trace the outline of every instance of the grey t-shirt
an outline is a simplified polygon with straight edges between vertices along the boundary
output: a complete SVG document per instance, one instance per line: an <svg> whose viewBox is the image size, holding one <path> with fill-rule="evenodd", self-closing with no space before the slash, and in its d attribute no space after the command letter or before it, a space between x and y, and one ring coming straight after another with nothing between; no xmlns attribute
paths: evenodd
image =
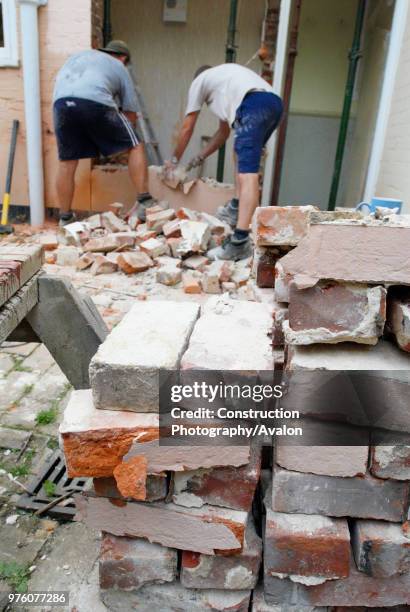
<svg viewBox="0 0 410 612"><path fill-rule="evenodd" d="M137 112L135 88L127 68L117 59L104 52L93 50L87 50L76 54L70 57L57 74L54 90L53 101L67 97L75 97L94 101L112 107L119 107L124 111Z"/></svg>

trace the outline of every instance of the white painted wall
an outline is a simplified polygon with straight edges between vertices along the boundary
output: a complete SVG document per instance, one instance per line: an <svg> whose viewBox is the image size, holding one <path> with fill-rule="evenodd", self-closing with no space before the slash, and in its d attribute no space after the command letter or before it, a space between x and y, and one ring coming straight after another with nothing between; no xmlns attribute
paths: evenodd
<svg viewBox="0 0 410 612"><path fill-rule="evenodd" d="M169 157L180 125L184 116L187 92L195 70L202 64L216 65L225 61L225 50L230 0L188 0L188 15L186 24L164 23L162 19L163 0L115 0L112 4L112 17L113 37L126 40L131 47L133 59L152 122L157 133L164 157ZM261 29L265 8L265 0L240 0L238 13L237 58L238 63L245 63L260 46ZM200 147L201 136L211 136L218 126L218 121L207 109L203 109L192 143L185 156L184 160L197 153ZM206 162L205 173L215 177L217 155L215 154ZM232 180L231 143L227 155L225 180ZM250 67L260 72L260 60L254 60Z"/></svg>

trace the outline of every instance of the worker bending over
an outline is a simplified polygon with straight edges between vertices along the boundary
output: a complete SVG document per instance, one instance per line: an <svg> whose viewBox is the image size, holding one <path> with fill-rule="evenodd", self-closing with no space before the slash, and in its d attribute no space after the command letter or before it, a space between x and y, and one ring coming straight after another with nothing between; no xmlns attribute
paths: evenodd
<svg viewBox="0 0 410 612"><path fill-rule="evenodd" d="M152 199L148 191L148 173L144 147L139 141L135 131L137 104L134 84L126 67L130 59L130 50L123 41L111 41L105 48L80 52L70 57L58 73L54 90L54 122L59 154L59 164L56 185L58 200L60 208L60 225L64 225L73 221L75 217L71 209L75 186L75 173L80 159L97 157L99 155L108 156L129 150L128 161L129 173L137 192L138 217L145 221L145 209L152 204Z"/></svg>
<svg viewBox="0 0 410 612"><path fill-rule="evenodd" d="M221 147L229 136L231 127L235 130L234 140L236 184L239 201L236 197L218 210L218 218L227 221L235 231L222 245L208 252L210 259L242 260L252 254L249 238L249 227L253 213L259 202L259 170L263 147L279 123L283 109L282 101L273 91L272 87L252 70L236 64L230 63L214 67L204 66L197 70L189 91L185 117L172 158L166 165L170 172L178 164L191 139L202 106L205 102L220 121L219 128L205 147L187 166L194 167L201 165L205 159Z"/></svg>

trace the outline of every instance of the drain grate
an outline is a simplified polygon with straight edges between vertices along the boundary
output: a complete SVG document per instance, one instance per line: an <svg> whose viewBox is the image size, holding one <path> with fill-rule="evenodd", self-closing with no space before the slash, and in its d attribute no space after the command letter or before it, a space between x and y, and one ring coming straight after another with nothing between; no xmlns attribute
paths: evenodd
<svg viewBox="0 0 410 612"><path fill-rule="evenodd" d="M55 499L65 495L70 492L75 493L81 492L88 489L92 486L92 479L88 478L68 478L63 455L60 450L56 450L40 469L39 473L27 486L29 493L25 493L20 496L17 502L17 507L22 509L34 511L42 509ZM53 518L71 520L73 519L75 512L75 506L74 501L70 496L53 507L44 512L44 516L47 515ZM43 485L46 480L50 481L56 486L52 496L47 496L44 491Z"/></svg>

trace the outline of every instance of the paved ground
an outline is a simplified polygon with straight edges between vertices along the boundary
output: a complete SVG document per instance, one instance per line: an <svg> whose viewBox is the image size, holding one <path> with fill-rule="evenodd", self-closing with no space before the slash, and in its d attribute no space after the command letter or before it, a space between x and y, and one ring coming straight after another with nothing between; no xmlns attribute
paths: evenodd
<svg viewBox="0 0 410 612"><path fill-rule="evenodd" d="M66 378L43 345L29 343L21 344L4 342L0 347L0 611L4 609L1 592L8 588L36 590L70 590L70 607L52 609L74 612L101 612L107 609L98 599L98 560L99 534L93 533L76 523L61 523L45 518L37 518L16 508L15 503L23 488L58 446L58 426L71 389ZM76 272L74 268L60 268L56 266L45 266L48 273L68 276L79 290L90 294L110 329L115 326L137 299L194 300L202 302L209 296L187 296L181 290L157 285L152 270L131 278L119 273L94 277L83 272ZM26 610L52 610L45 606ZM25 610L24 606L13 606L12 610Z"/></svg>

